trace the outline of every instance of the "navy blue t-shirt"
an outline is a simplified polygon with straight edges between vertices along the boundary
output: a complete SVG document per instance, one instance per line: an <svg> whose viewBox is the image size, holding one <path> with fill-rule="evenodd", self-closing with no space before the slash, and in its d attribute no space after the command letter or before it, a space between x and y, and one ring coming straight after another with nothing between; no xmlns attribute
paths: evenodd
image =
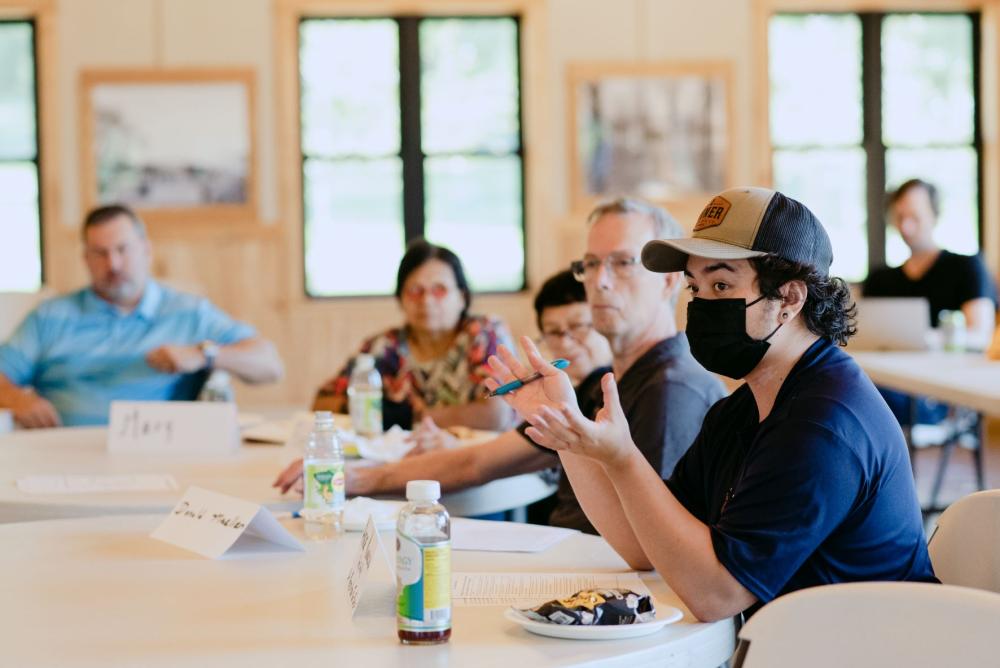
<svg viewBox="0 0 1000 668"><path fill-rule="evenodd" d="M755 400L746 384L715 404L706 416L701 432L666 484L683 505L710 528L715 554L728 571L760 601L750 611L785 593L816 585L856 581L936 581L929 559L905 441L898 424L878 392L853 359L830 341L822 338L808 349L783 383L770 414L760 423Z"/></svg>

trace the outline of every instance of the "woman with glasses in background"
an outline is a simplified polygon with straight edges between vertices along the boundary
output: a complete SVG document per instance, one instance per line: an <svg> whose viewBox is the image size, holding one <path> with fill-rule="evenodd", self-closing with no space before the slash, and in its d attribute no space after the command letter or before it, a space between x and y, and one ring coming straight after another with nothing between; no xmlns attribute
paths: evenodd
<svg viewBox="0 0 1000 668"><path fill-rule="evenodd" d="M500 398L486 399L483 382L487 376L486 365L488 357L496 352L498 343L509 343L510 336L504 323L493 317L469 315L471 293L460 259L450 250L419 239L409 245L400 263L395 294L403 314L404 324L366 339L358 352L372 355L383 382L383 426L397 425L408 429L425 417L444 427L459 425L480 429L501 430L509 425L512 413ZM353 356L341 371L319 388L312 409L347 413L347 390L355 360Z"/></svg>

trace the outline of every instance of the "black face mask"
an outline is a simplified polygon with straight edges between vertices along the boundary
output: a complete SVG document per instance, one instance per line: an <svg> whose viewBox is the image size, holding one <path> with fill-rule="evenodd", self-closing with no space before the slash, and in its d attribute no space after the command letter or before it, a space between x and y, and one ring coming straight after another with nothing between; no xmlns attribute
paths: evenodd
<svg viewBox="0 0 1000 668"><path fill-rule="evenodd" d="M760 362L771 345L767 341L782 327L782 322L768 336L761 340L754 339L746 333L746 310L765 298L762 296L750 303L742 299L710 299L694 298L688 305L686 330L693 357L707 370L736 379L745 378Z"/></svg>

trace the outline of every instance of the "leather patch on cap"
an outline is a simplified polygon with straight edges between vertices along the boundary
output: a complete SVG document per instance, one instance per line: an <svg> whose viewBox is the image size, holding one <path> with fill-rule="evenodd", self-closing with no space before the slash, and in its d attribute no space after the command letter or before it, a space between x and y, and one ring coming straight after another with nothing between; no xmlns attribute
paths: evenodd
<svg viewBox="0 0 1000 668"><path fill-rule="evenodd" d="M731 202L720 196L716 196L703 210L700 215L694 228L694 232L717 226L721 224L731 207Z"/></svg>

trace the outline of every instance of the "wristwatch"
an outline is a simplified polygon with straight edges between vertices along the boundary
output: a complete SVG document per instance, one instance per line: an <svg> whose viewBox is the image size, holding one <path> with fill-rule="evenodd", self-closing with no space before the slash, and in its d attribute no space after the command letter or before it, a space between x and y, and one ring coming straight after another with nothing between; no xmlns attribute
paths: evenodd
<svg viewBox="0 0 1000 668"><path fill-rule="evenodd" d="M204 368L208 370L212 370L219 352L219 345L213 341L209 340L205 340L198 345L199 350L201 351L205 359L205 364Z"/></svg>

